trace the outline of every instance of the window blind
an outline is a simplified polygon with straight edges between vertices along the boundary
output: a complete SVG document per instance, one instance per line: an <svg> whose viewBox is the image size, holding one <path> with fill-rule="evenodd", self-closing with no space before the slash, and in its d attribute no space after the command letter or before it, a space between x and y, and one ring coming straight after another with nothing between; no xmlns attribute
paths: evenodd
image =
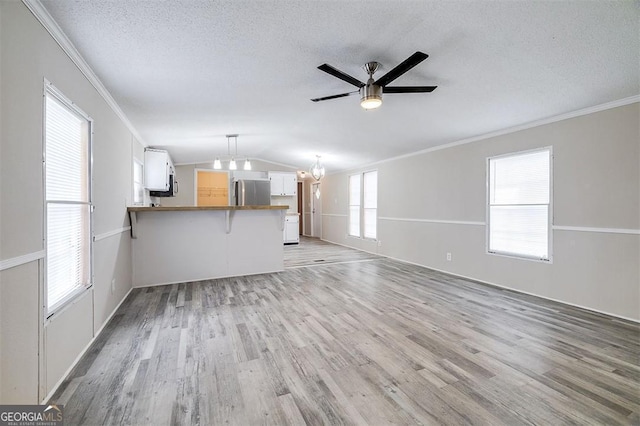
<svg viewBox="0 0 640 426"><path fill-rule="evenodd" d="M364 237L375 239L377 236L377 171L370 172L363 173L364 189L363 193L364 207Z"/></svg>
<svg viewBox="0 0 640 426"><path fill-rule="evenodd" d="M489 159L489 242L488 247L490 252L507 254L546 260L549 260L550 190L551 186L550 149L536 151Z"/></svg>
<svg viewBox="0 0 640 426"><path fill-rule="evenodd" d="M360 175L353 175L349 177L349 235L359 237L360 235L360 199L361 195L360 186Z"/></svg>
<svg viewBox="0 0 640 426"><path fill-rule="evenodd" d="M91 283L90 198L89 153L90 123L88 119L55 97L52 93L47 93L45 103L45 164L46 218L46 303L48 315Z"/></svg>

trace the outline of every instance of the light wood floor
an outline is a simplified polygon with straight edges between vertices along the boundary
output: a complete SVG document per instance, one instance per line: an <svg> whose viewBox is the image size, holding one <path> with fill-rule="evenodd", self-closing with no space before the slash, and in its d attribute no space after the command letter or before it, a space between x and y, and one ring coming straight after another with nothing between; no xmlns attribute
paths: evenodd
<svg viewBox="0 0 640 426"><path fill-rule="evenodd" d="M529 296L485 286L385 258L293 268L280 273L133 290L101 335L49 402L65 404L65 424L204 425L317 424L640 424L640 326Z"/></svg>
<svg viewBox="0 0 640 426"><path fill-rule="evenodd" d="M373 254L329 243L316 238L300 236L300 243L292 245L285 245L284 250L284 264L285 268L291 268L303 266L311 266L325 264L366 260L380 258L380 256Z"/></svg>

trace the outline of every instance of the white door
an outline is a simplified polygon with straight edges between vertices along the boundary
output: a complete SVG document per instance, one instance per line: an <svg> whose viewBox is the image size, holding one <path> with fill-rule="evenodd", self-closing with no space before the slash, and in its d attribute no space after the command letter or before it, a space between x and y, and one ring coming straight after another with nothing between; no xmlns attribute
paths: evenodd
<svg viewBox="0 0 640 426"><path fill-rule="evenodd" d="M312 199L312 237L322 238L322 214L321 197L317 197L320 195L320 183L313 183L312 186L311 201Z"/></svg>

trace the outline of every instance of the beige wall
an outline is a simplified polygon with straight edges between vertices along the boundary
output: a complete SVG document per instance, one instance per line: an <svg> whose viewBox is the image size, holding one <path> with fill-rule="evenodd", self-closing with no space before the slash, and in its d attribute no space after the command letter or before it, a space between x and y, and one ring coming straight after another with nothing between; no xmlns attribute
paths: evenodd
<svg viewBox="0 0 640 426"><path fill-rule="evenodd" d="M194 170L201 169L213 170L213 162L207 162L209 163L185 164L175 166L176 172L176 178L179 183L179 192L175 197L155 198L155 200L164 206L172 206L195 205L194 188ZM252 166L252 171L256 172L263 171L296 171L296 169L285 166L257 160L251 160ZM293 203L296 198L288 197L281 197L283 203L290 204L297 209L297 204Z"/></svg>
<svg viewBox="0 0 640 426"><path fill-rule="evenodd" d="M640 107L635 103L484 140L386 162L353 173L374 169L378 170L378 242L347 237L347 172L323 178L323 239L506 287L640 321L640 237L637 232L640 228ZM554 158L553 212L555 226L593 228L580 230L553 230L553 264L536 262L486 254L485 221L486 211L486 157L536 148L552 145ZM636 231L635 234L610 232L609 228ZM446 252L452 253L452 261L446 261Z"/></svg>
<svg viewBox="0 0 640 426"><path fill-rule="evenodd" d="M129 232L116 232L128 226L126 207L131 202L132 192L131 180L133 154L140 158L142 149L129 130L23 3L2 1L0 5L0 100L1 143L0 172L0 261L5 262L16 257L34 255L34 259L22 265L6 268L0 272L0 403L36 403L41 401L62 377L131 288L131 254ZM93 156L93 173L94 229L97 240L94 244L94 288L44 325L40 308L43 289L44 260L37 255L44 250L42 152L44 79L48 80L94 119Z"/></svg>

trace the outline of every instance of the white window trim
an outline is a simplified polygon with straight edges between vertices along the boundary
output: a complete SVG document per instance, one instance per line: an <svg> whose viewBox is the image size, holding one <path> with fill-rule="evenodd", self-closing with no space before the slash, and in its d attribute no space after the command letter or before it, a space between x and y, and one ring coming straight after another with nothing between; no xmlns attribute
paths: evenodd
<svg viewBox="0 0 640 426"><path fill-rule="evenodd" d="M42 112L42 123L43 127L42 136L42 181L43 195L42 199L43 205L43 244L45 253L42 285L42 299L43 317L46 322L52 317L65 309L87 291L92 289L95 281L94 268L94 226L93 213L94 209L93 200L93 147L94 125L93 119L68 98L50 82L45 77L42 102L43 107ZM65 106L87 120L89 128L88 155L88 166L89 182L88 186L89 224L89 252L90 281L88 285L78 288L56 303L54 306L48 307L48 301L47 272L46 268L47 256L47 206L46 183L46 103L47 95L54 97Z"/></svg>
<svg viewBox="0 0 640 426"><path fill-rule="evenodd" d="M347 201L348 205L347 218L347 237L362 240L375 242L378 241L379 217L377 213L378 209L378 203L376 203L376 238L364 237L364 209L365 211L364 202L364 175L367 173L374 172L378 173L378 169L372 169L349 175L348 178L350 180L351 176L359 176L360 182L360 194L359 216L360 220L359 224L360 228L359 231L360 235L356 236L349 233L349 228L350 208L351 206L349 198ZM376 192L378 192L378 185L379 179L376 179ZM348 189L350 192L350 181L348 183Z"/></svg>
<svg viewBox="0 0 640 426"><path fill-rule="evenodd" d="M554 188L554 158L552 145L544 147L521 151L514 152L488 157L486 159L486 166L485 171L486 177L485 181L486 189L486 200L485 205L486 209L485 232L485 252L489 255L549 264L553 264L553 231L554 225L553 221L554 215L553 210ZM489 250L490 226L490 160L538 152L548 151L550 159L549 166L549 198L548 221L548 243L549 259L541 259L537 257L499 252L493 252Z"/></svg>

